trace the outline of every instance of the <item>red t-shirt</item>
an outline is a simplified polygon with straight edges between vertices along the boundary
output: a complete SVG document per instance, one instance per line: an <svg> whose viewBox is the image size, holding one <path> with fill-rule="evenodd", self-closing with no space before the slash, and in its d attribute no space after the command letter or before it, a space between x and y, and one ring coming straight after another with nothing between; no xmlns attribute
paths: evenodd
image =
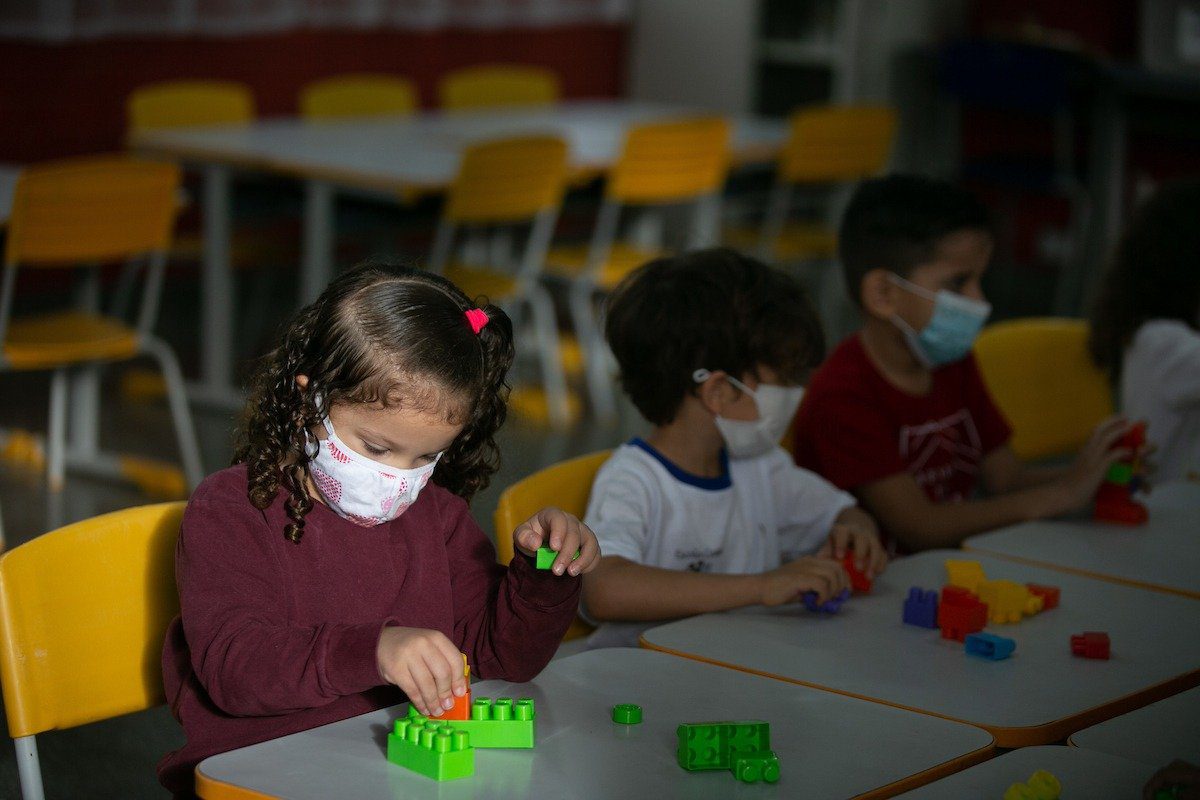
<svg viewBox="0 0 1200 800"><path fill-rule="evenodd" d="M840 488L849 490L908 470L933 502L956 502L971 498L978 485L981 461L993 450L1007 442L1012 432L984 385L973 355L934 370L932 390L925 396L910 395L891 385L870 361L857 334L842 342L810 380L796 420L794 452L797 464L822 475Z"/></svg>

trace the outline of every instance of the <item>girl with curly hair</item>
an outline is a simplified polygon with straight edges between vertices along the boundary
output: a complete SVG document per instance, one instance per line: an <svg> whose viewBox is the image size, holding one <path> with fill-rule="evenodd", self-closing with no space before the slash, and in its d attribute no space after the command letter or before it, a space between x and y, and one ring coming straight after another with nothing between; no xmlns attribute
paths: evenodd
<svg viewBox="0 0 1200 800"><path fill-rule="evenodd" d="M1200 480L1200 178L1168 182L1138 208L1118 244L1113 261L1105 277L1093 315L1089 347L1096 363L1108 372L1119 394L1122 411L1128 418L1147 420L1147 438L1157 447L1155 480L1161 482L1185 479Z"/></svg>
<svg viewBox="0 0 1200 800"><path fill-rule="evenodd" d="M466 692L461 651L479 677L526 681L547 664L577 610L581 574L593 568L600 554L594 535L575 518L557 509L544 509L512 532L516 555L507 567L497 564L494 547L468 514L467 502L498 468L495 435L506 415L506 374L513 360L512 323L497 306L476 307L456 286L435 274L390 266L367 265L341 275L288 325L281 345L265 359L243 422L233 466L206 478L188 502L175 558L181 613L169 629L163 655L164 688L188 741L159 764L160 781L178 796L191 796L193 767L210 755L409 700L423 714L438 717ZM561 552L551 571L536 571L532 557L543 544Z"/></svg>

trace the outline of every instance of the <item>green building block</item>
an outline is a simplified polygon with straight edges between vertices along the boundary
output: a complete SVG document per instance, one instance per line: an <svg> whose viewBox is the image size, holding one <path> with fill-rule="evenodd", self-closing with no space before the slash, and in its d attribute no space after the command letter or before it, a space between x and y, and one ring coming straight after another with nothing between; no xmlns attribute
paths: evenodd
<svg viewBox="0 0 1200 800"><path fill-rule="evenodd" d="M536 557L536 568L540 570L550 570L559 552L546 547L540 547L537 552ZM579 557L579 551L577 550L572 559L573 560Z"/></svg>
<svg viewBox="0 0 1200 800"><path fill-rule="evenodd" d="M742 753L737 753L732 756L732 762L730 769L736 779L746 783L756 783L761 780L767 783L774 783L778 781L780 776L780 766L778 758L773 751L767 750Z"/></svg>
<svg viewBox="0 0 1200 800"><path fill-rule="evenodd" d="M527 698L519 699L515 702L510 698L499 698L493 703L489 698L480 697L473 700L470 712L471 718L467 720L448 720L444 723L455 730L469 733L472 748L521 748L527 749L535 747L535 709L533 700Z"/></svg>
<svg viewBox="0 0 1200 800"><path fill-rule="evenodd" d="M449 725L433 721L419 714L412 713L411 707L409 717L396 720L393 732L387 736L387 757L390 762L438 781L442 781L471 776L474 772L474 749L471 745L467 733L453 730Z"/></svg>
<svg viewBox="0 0 1200 800"><path fill-rule="evenodd" d="M640 724L642 721L642 709L639 705L633 704L618 704L613 707L612 712L612 718L614 722L629 725Z"/></svg>
<svg viewBox="0 0 1200 800"><path fill-rule="evenodd" d="M1110 466L1106 476L1106 481L1120 485L1126 485L1131 482L1133 475L1133 469L1132 465L1118 462Z"/></svg>
<svg viewBox="0 0 1200 800"><path fill-rule="evenodd" d="M730 769L732 755L770 750L769 725L766 721L752 721L693 723L683 723L677 727L678 744L677 761L683 769L691 771L713 769Z"/></svg>

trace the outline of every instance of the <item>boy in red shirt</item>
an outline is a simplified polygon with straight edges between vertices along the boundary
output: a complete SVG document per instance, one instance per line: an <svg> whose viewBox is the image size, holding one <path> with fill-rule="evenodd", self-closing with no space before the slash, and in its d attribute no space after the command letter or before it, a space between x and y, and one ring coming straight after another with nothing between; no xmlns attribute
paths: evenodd
<svg viewBox="0 0 1200 800"><path fill-rule="evenodd" d="M994 252L988 212L972 195L947 183L911 176L891 176L864 183L853 197L842 222L838 245L847 285L865 320L861 330L843 341L811 379L796 420L794 453L798 464L853 492L886 532L892 553L958 545L969 535L1010 524L1079 510L1090 502L1109 465L1127 453L1114 445L1128 425L1118 417L1101 423L1071 466L1051 468L1021 464L1008 445L1011 430L983 384L970 347L991 310L982 293L981 280Z"/></svg>

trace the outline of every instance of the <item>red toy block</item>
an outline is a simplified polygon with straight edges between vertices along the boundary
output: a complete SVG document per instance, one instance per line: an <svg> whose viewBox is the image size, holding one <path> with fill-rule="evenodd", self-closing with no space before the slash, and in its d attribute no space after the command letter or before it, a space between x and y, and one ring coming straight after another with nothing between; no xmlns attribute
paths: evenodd
<svg viewBox="0 0 1200 800"><path fill-rule="evenodd" d="M1058 607L1060 596L1060 587L1034 584L1025 584L1032 594L1042 598L1043 602L1043 610L1048 610Z"/></svg>
<svg viewBox="0 0 1200 800"><path fill-rule="evenodd" d="M1110 640L1108 634L1103 632L1086 632L1082 634L1072 635L1070 639L1071 650L1074 655L1094 659L1110 659Z"/></svg>
<svg viewBox="0 0 1200 800"><path fill-rule="evenodd" d="M1148 520L1148 510L1144 505L1132 499L1128 486L1106 483L1100 486L1097 492L1093 517L1096 521L1133 526L1144 525Z"/></svg>
<svg viewBox="0 0 1200 800"><path fill-rule="evenodd" d="M966 635L982 631L986 624L988 608L986 604L981 602L976 595L962 587L947 585L943 588L938 610L938 625L941 629L942 638L952 639L960 642L965 640Z"/></svg>
<svg viewBox="0 0 1200 800"><path fill-rule="evenodd" d="M1146 423L1139 422L1130 426L1113 447L1128 449L1131 454L1111 466L1104 481L1097 489L1093 517L1096 521L1133 526L1144 525L1148 519L1148 509L1133 498L1143 482L1145 469L1141 459L1146 445Z"/></svg>
<svg viewBox="0 0 1200 800"><path fill-rule="evenodd" d="M853 551L847 551L842 561L842 564L850 579L851 586L854 593L868 594L871 590L873 581L866 576L866 574L856 568L855 563L855 555Z"/></svg>

